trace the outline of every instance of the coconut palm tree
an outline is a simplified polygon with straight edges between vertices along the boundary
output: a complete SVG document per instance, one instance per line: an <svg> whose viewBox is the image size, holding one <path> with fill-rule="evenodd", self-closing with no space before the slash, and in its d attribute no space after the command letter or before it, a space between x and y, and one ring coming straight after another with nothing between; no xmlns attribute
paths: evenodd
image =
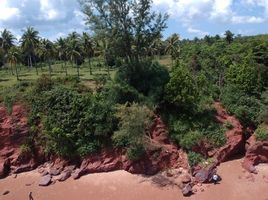
<svg viewBox="0 0 268 200"><path fill-rule="evenodd" d="M69 58L73 66L74 62L76 64L78 80L80 79L80 75L79 71L80 69L78 61L81 59L81 46L80 42L78 38L70 37L68 39L67 51L67 55Z"/></svg>
<svg viewBox="0 0 268 200"><path fill-rule="evenodd" d="M4 63L2 64L5 64L5 59L7 56L8 52L13 45L14 47L14 43L16 39L14 36L9 30L5 29L1 32L0 39L0 46L3 51L3 59Z"/></svg>
<svg viewBox="0 0 268 200"><path fill-rule="evenodd" d="M32 68L33 64L32 63L33 56L35 55L36 48L38 47L39 39L39 35L38 37L39 32L32 27L28 27L24 32L20 41L23 50L26 54L28 58L28 66ZM38 76L38 71L36 66L36 72Z"/></svg>
<svg viewBox="0 0 268 200"><path fill-rule="evenodd" d="M44 61L47 62L49 69L49 74L51 78L52 74L51 59L53 58L55 50L54 51L54 46L52 42L47 39L41 39L38 48L39 55L43 57Z"/></svg>
<svg viewBox="0 0 268 200"><path fill-rule="evenodd" d="M12 72L13 74L13 70L12 68L14 65L15 69L17 80L19 80L19 77L17 68L17 64L19 60L21 54L20 53L19 49L17 47L13 46L13 48L12 46L8 52L7 59L10 64Z"/></svg>
<svg viewBox="0 0 268 200"><path fill-rule="evenodd" d="M56 44L57 55L60 60L63 61L64 61L64 65L66 77L68 75L67 66L67 40L60 37L61 38L57 39Z"/></svg>
<svg viewBox="0 0 268 200"><path fill-rule="evenodd" d="M90 75L92 75L92 69L90 60L94 55L94 45L93 41L90 37L88 33L84 32L83 31L82 38L83 48L85 55L85 56L88 60L90 72Z"/></svg>
<svg viewBox="0 0 268 200"><path fill-rule="evenodd" d="M180 50L179 41L180 43L180 36L178 34L174 34L169 38L168 37L167 41L166 53L169 53L171 55L172 59L172 66L173 64L173 60L175 60L179 58Z"/></svg>

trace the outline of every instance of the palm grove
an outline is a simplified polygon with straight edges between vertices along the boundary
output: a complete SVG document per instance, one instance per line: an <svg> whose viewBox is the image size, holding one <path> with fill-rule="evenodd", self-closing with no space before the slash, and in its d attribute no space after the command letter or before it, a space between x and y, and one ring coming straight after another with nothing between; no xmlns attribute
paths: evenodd
<svg viewBox="0 0 268 200"><path fill-rule="evenodd" d="M261 140L268 140L267 130L262 125L268 122L268 94L267 90L268 64L268 35L246 37L236 36L227 30L223 39L219 36L206 36L202 39L186 40L180 41L179 34L174 34L164 41L161 34L166 27L167 15L151 12L151 0L132 1L128 0L80 0L81 8L86 17L85 21L92 32L92 37L87 33L79 34L75 32L71 33L65 38L59 38L55 43L39 37L38 31L31 27L27 28L16 46L14 36L7 30L2 31L0 42L1 46L0 53L2 70L9 68L11 73L20 79L19 74L18 63L22 63L37 74L42 74L42 68L48 68L48 75L43 75L36 81L20 81L15 86L5 87L1 93L3 102L9 107L16 101L26 102L31 108L29 122L32 127L31 134L22 149L29 153L35 144L41 144L47 154L56 154L70 158L81 157L97 152L104 148L123 148L130 160L140 159L151 145L149 130L155 113L161 115L169 129L171 139L188 152L190 164L194 165L209 157L194 150L205 141L213 148L223 146L226 140L224 133L229 126L224 127L214 121L213 101L221 101L230 113L235 114L242 122L244 126L259 130L257 137ZM108 74L104 76L94 79L97 86L94 91L80 80L80 67L84 62L89 69L89 73L93 76L92 59L98 58L98 64L106 66ZM55 62L60 62L66 78L53 78L53 67ZM158 61L164 55L170 55L172 62L171 67L160 65ZM68 73L70 65L77 70L77 76L74 80ZM116 69L114 78L109 75L110 66ZM38 125L40 121L44 125L41 131Z"/></svg>

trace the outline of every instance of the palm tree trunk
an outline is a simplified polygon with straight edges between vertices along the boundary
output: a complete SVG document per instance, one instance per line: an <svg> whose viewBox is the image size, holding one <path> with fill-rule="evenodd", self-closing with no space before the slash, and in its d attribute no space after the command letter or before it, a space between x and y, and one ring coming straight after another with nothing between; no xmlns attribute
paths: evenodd
<svg viewBox="0 0 268 200"><path fill-rule="evenodd" d="M29 59L31 69L33 67L32 63L32 59L30 54Z"/></svg>
<svg viewBox="0 0 268 200"><path fill-rule="evenodd" d="M17 81L19 81L19 77L17 68L17 64L15 62L15 69L16 73Z"/></svg>
<svg viewBox="0 0 268 200"><path fill-rule="evenodd" d="M107 65L107 70L109 76L110 74L110 67L111 66Z"/></svg>
<svg viewBox="0 0 268 200"><path fill-rule="evenodd" d="M50 72L52 72L50 60L48 60L49 69L49 73L50 79L52 77L52 73Z"/></svg>
<svg viewBox="0 0 268 200"><path fill-rule="evenodd" d="M31 68L30 65L30 57L29 55L27 59L28 66L28 70L29 72Z"/></svg>
<svg viewBox="0 0 268 200"><path fill-rule="evenodd" d="M12 64L11 62L10 64L11 74L14 75Z"/></svg>
<svg viewBox="0 0 268 200"><path fill-rule="evenodd" d="M68 76L67 65L66 61L64 61L65 65L65 72L66 76Z"/></svg>
<svg viewBox="0 0 268 200"><path fill-rule="evenodd" d="M89 65L90 75L92 75L92 68L90 60L90 57L88 61Z"/></svg>
<svg viewBox="0 0 268 200"><path fill-rule="evenodd" d="M76 62L77 68L78 81L79 80L80 80L79 67L79 66Z"/></svg>

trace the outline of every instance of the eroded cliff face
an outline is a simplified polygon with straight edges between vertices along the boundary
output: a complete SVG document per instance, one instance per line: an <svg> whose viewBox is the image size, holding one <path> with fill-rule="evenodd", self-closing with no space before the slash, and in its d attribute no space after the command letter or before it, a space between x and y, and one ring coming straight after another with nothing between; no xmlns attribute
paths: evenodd
<svg viewBox="0 0 268 200"><path fill-rule="evenodd" d="M247 140L245 150L246 148L246 152L244 160L242 164L243 167L250 172L255 173L256 173L256 170L254 166L259 164L260 163L268 163L268 141L257 141L255 135L253 135Z"/></svg>
<svg viewBox="0 0 268 200"><path fill-rule="evenodd" d="M238 154L243 154L244 152L245 140L243 131L243 127L237 118L228 114L227 112L219 102L215 102L214 106L217 112L216 118L219 123L223 124L229 122L232 126L233 127L225 132L227 141L225 145L223 147L219 148L215 154L215 157L218 163L224 162Z"/></svg>
<svg viewBox="0 0 268 200"><path fill-rule="evenodd" d="M24 144L30 133L30 128L27 122L27 111L23 105L15 105L11 114L8 113L5 107L0 105L0 179L8 175L14 173L19 173L32 170L38 168L38 171L45 177L43 181L44 185L48 184L56 180L63 181L72 176L75 180L80 177L89 173L104 172L119 170L124 170L131 173L153 175L160 171L168 169L175 169L182 168L189 170L187 155L184 151L170 141L167 128L159 116L156 115L148 138L150 142L148 149L142 159L136 161L132 161L127 158L126 152L120 149L105 149L101 152L95 155L89 156L81 160L66 160L55 156L49 157L45 157L41 147L36 144L32 152L27 154L23 153L21 146ZM203 154L214 158L216 162L215 165L219 164L229 159L238 154L246 152L245 159L243 166L251 172L255 171L253 166L261 162L268 162L268 142L257 142L254 136L250 137L247 143L243 132L243 128L239 121L234 117L229 115L220 103L215 103L215 108L217 112L215 117L218 122L223 124L227 121L232 124L232 128L226 132L227 142L224 146L218 149L214 149L205 143L198 146L196 150Z"/></svg>
<svg viewBox="0 0 268 200"><path fill-rule="evenodd" d="M11 173L19 173L32 170L38 168L42 175L58 176L61 174L61 181L72 175L74 178L78 178L83 175L90 173L114 171L122 169L132 173L152 175L158 172L158 171L170 168L177 168L182 167L187 169L188 167L187 155L175 145L171 143L168 137L168 131L159 116L155 116L154 123L151 130L151 134L147 136L151 142L149 147L146 153L142 159L135 161L128 160L125 151L118 149L105 149L96 155L89 156L81 160L72 161L53 156L49 158L44 156L40 146L39 148L35 143L34 151L27 154L23 152L21 147L29 136L30 132L30 128L27 122L27 110L21 105L15 105L11 114L8 113L4 106L0 106L0 177L2 178Z"/></svg>
<svg viewBox="0 0 268 200"><path fill-rule="evenodd" d="M6 107L0 106L0 177L3 177L7 175L11 172L18 173L22 171L27 171L36 168L40 162L39 163L40 156L35 154L35 152L32 152L31 155L23 155L22 152L21 146L25 141L29 133L29 127L27 121L27 110L20 105L14 105L11 115L7 113Z"/></svg>

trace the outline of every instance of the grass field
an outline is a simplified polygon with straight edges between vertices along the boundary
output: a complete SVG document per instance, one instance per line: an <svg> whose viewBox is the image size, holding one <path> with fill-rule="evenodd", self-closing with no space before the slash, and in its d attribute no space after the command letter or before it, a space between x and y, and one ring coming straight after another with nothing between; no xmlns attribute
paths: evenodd
<svg viewBox="0 0 268 200"><path fill-rule="evenodd" d="M101 67L97 67L99 66L96 64L100 62L96 60L91 63L92 65L92 69L93 75L90 75L90 69L88 63L84 63L84 64L80 66L80 78L81 82L90 87L94 86L94 76L101 74L107 74L108 76L108 71L106 66L102 63ZM19 65L18 66L18 72L20 81L24 81L28 82L33 81L37 79L43 74L45 74L49 75L49 70L47 65L43 64L41 69L41 66L38 66L38 76L35 68L30 68L25 66ZM16 80L16 75L12 75L10 68L6 69L0 69L0 89L3 88L12 86L19 82ZM52 77L55 78L61 78L66 77L65 70L62 66L62 63L52 64ZM77 70L76 66L72 66L70 62L67 65L68 76L71 76L76 77L77 75ZM171 60L169 56L164 56L159 60L158 58L159 63L166 66L170 68L171 64ZM110 75L112 79L114 78L116 71L116 69L110 69ZM15 69L13 69L13 70L15 74Z"/></svg>

